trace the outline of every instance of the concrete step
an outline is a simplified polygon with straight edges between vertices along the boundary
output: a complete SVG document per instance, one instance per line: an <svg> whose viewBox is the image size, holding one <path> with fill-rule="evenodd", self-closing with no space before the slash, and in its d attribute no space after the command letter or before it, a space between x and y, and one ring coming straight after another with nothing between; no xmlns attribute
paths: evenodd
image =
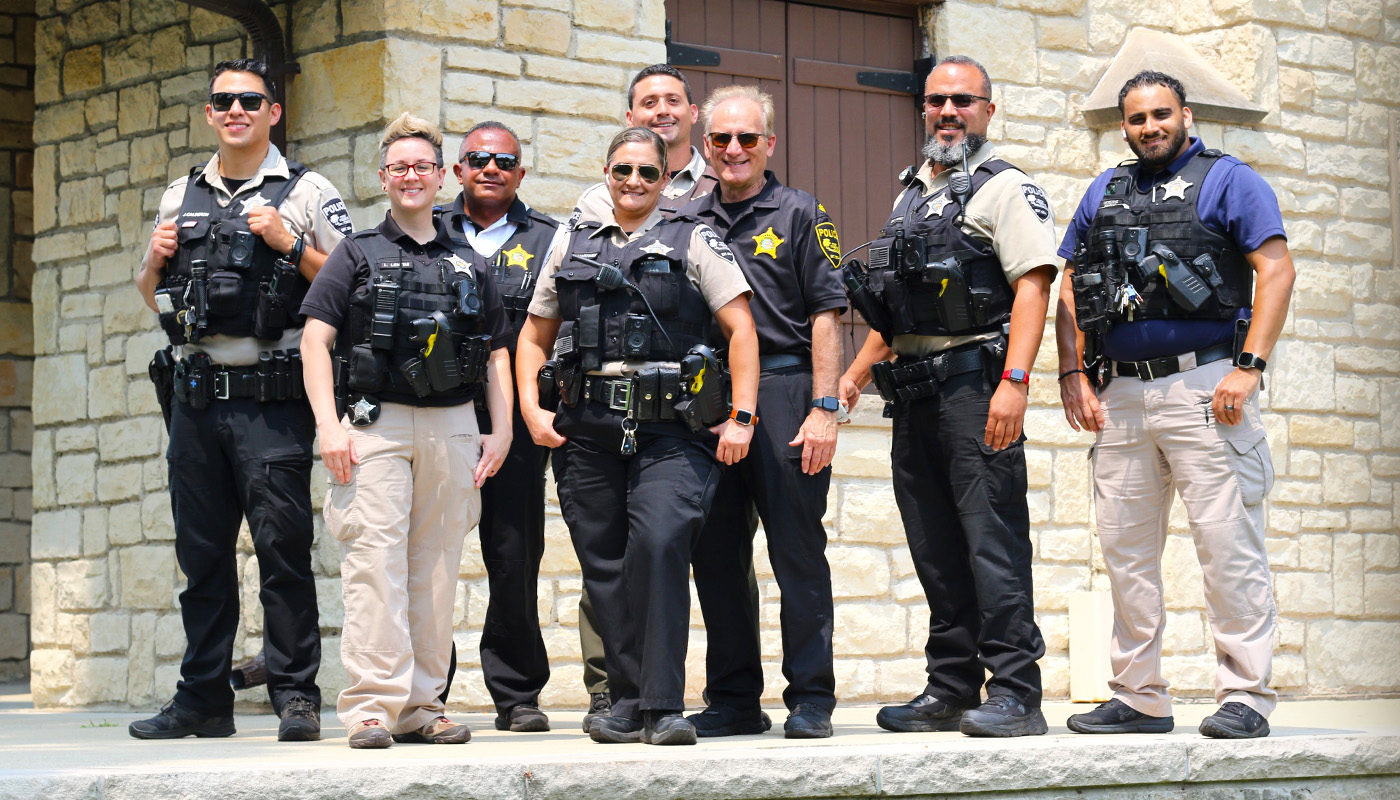
<svg viewBox="0 0 1400 800"><path fill-rule="evenodd" d="M1081 736L1062 727L1066 717L1091 707L1059 703L1045 706L1051 735L1010 740L979 740L955 734L891 734L874 726L875 707L842 707L835 716L836 735L829 740L798 742L781 739L782 709L769 710L776 727L766 735L707 740L692 748L593 744L579 730L580 711L550 711L553 732L517 735L494 731L491 714L454 714L472 726L475 738L465 746L397 745L385 751L350 751L332 712L326 711L325 740L315 743L276 743L276 719L269 715L239 716L234 738L155 742L130 739L125 725L148 715L125 712L0 710L0 798L59 800L237 799L408 798L503 800L677 798L927 798L971 795L979 797L1219 799L1228 798L1400 798L1400 700L1285 702L1271 720L1272 737L1239 742L1204 739L1195 727L1214 707L1198 705L1177 706L1177 731L1165 735Z"/></svg>

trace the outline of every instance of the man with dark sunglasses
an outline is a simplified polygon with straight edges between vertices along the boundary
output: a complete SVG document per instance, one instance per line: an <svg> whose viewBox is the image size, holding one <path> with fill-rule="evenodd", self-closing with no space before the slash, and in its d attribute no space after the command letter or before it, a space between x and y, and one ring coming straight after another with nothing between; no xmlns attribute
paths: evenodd
<svg viewBox="0 0 1400 800"><path fill-rule="evenodd" d="M689 717L701 737L755 734L768 730L771 721L759 706L763 683L756 598L750 588L754 538L760 518L767 538L769 556L781 595L783 673L788 682L783 696L790 713L784 726L786 738L826 738L832 734L830 718L835 705L832 586L823 524L837 434L837 383L841 367L839 317L847 302L838 269L840 249L836 227L814 196L782 184L766 165L775 148L773 98L753 86L729 86L714 90L704 105L705 153L719 181L717 191L686 206L681 213L695 216L715 230L732 251L754 292L750 305L759 337L760 371L757 424L749 457L724 469L708 519L692 555L692 569L707 632L705 711Z"/></svg>
<svg viewBox="0 0 1400 800"><path fill-rule="evenodd" d="M169 409L169 477L178 562L189 584L179 597L187 644L175 697L153 718L132 723L128 732L137 739L232 735L234 731L230 662L239 614L240 586L235 549L240 521L247 518L261 575L266 680L274 707L280 717L278 740L318 740L321 696L315 680L321 659L315 582L311 566L312 524L310 490L314 421L300 384L301 301L330 251L352 230L340 193L324 177L284 157L270 141L270 130L283 114L265 64L251 59L219 62L212 78L205 118L218 139L218 154L169 185L161 200L155 226L136 283L175 348L153 360L153 378L173 355L173 370L162 373L174 386Z"/></svg>
<svg viewBox="0 0 1400 800"><path fill-rule="evenodd" d="M872 333L841 381L841 396L854 406L861 387L875 379L893 419L891 459L894 491L917 575L930 605L929 631L925 646L927 685L910 703L880 709L876 723L890 731L959 731L972 736L1016 736L1046 734L1038 660L1045 650L1034 616L1023 426L1030 374L1041 340L1056 263L1053 214L1045 192L1023 172L996 156L985 135L996 109L986 69L966 56L944 58L926 81L924 112L926 130L925 163L900 177L905 186L869 256L870 270L848 270L852 302L872 326Z"/></svg>

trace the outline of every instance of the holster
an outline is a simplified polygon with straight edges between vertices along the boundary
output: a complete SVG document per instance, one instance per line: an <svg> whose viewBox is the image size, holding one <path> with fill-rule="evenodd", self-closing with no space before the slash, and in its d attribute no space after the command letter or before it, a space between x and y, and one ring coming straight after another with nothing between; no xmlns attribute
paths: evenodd
<svg viewBox="0 0 1400 800"><path fill-rule="evenodd" d="M890 333L891 321L888 311L870 286L869 274L862 263L853 258L841 268L842 280L845 285L848 298L852 306L874 330L883 334Z"/></svg>
<svg viewBox="0 0 1400 800"><path fill-rule="evenodd" d="M548 360L540 368L537 375L537 383L540 409L553 411L558 408L560 401L560 392L557 378L558 364L555 360Z"/></svg>
<svg viewBox="0 0 1400 800"><path fill-rule="evenodd" d="M490 360L491 350L490 346L491 338L489 334L479 334L465 336L459 348L458 356L461 366L462 382L467 383L480 383L486 379L486 369Z"/></svg>
<svg viewBox="0 0 1400 800"><path fill-rule="evenodd" d="M164 421L168 432L171 419L171 405L173 401L175 368L176 364L170 346L156 352L148 366L148 373L153 383Z"/></svg>
<svg viewBox="0 0 1400 800"><path fill-rule="evenodd" d="M731 404L729 374L725 363L709 348L703 345L697 345L690 350L680 362L679 379L681 400L673 404L673 413L681 418L692 432L698 432L728 419Z"/></svg>
<svg viewBox="0 0 1400 800"><path fill-rule="evenodd" d="M196 410L206 409L213 398L213 365L208 355L202 352L192 354L175 364L173 392L176 399L189 405Z"/></svg>

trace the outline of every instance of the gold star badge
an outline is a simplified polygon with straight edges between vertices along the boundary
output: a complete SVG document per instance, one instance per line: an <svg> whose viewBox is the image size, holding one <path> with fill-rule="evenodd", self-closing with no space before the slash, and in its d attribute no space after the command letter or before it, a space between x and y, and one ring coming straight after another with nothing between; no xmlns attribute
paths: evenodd
<svg viewBox="0 0 1400 800"><path fill-rule="evenodd" d="M755 256L765 254L776 260L778 247L786 241L779 237L770 225L767 230L752 237L756 243Z"/></svg>
<svg viewBox="0 0 1400 800"><path fill-rule="evenodd" d="M1174 198L1184 200L1185 191L1195 184L1185 181L1179 174L1173 180L1162 185L1163 193L1162 200L1165 200Z"/></svg>
<svg viewBox="0 0 1400 800"><path fill-rule="evenodd" d="M524 250L523 245L518 244L512 249L501 252L507 259L507 263L511 266L517 266L527 271L529 270L528 261L536 256Z"/></svg>

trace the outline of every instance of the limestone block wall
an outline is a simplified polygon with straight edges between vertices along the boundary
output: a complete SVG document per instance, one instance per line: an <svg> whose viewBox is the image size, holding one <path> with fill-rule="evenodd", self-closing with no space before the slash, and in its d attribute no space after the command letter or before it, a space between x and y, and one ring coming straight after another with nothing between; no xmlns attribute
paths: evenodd
<svg viewBox="0 0 1400 800"><path fill-rule="evenodd" d="M927 12L929 50L981 57L998 83L994 138L1049 189L1062 222L1095 172L1124 155L1115 133L1087 130L1078 109L1132 24L1182 33L1271 114L1252 129L1201 125L1207 140L1252 160L1279 190L1300 271L1298 300L1265 397L1278 477L1270 512L1270 543L1282 616L1275 684L1290 696L1400 692L1400 668L1383 656L1400 645L1400 539L1395 529L1400 355L1393 319L1400 283L1392 263L1385 116L1400 95L1395 0L1360 5L1342 0L1197 0L1164 13L1129 0L951 0ZM161 340L131 284L163 185L213 149L201 112L208 70L215 61L248 53L247 41L231 22L172 0L38 0L34 177L35 353L32 680L39 704L151 706L171 693L183 644L176 597L184 582L174 562L161 426L144 367ZM662 0L300 0L273 6L287 22L302 73L291 82L288 108L290 152L340 186L357 227L378 223L385 209L375 172L377 129L403 109L442 121L452 153L469 125L490 117L510 124L524 140L526 201L562 218L582 188L599 178L606 141L620 123L627 81L638 66L664 60ZM838 602L836 628L838 692L847 701L908 697L923 685L921 646L927 617L889 488L888 425L868 399L842 434L826 519ZM1069 431L1057 406L1053 339L1046 338L1027 424L1037 603L1048 649L1044 663L1047 697L1068 696L1068 593L1107 587L1092 531L1086 439ZM554 671L544 703L583 705L577 634L579 571L562 520L551 503L538 609ZM1178 509L1168 553L1168 674L1184 696L1208 695L1213 659L1190 538ZM477 652L488 589L475 533L461 565L454 621L461 665L453 689L454 703L487 706ZM338 550L317 520L316 564L324 642L322 684L328 698L342 687ZM777 590L760 537L758 570L770 701L781 692ZM239 545L244 614L234 657L252 655L262 644L256 561L245 535ZM694 607L688 685L694 703L702 686L704 632ZM325 480L318 466L312 500L320 508Z"/></svg>

